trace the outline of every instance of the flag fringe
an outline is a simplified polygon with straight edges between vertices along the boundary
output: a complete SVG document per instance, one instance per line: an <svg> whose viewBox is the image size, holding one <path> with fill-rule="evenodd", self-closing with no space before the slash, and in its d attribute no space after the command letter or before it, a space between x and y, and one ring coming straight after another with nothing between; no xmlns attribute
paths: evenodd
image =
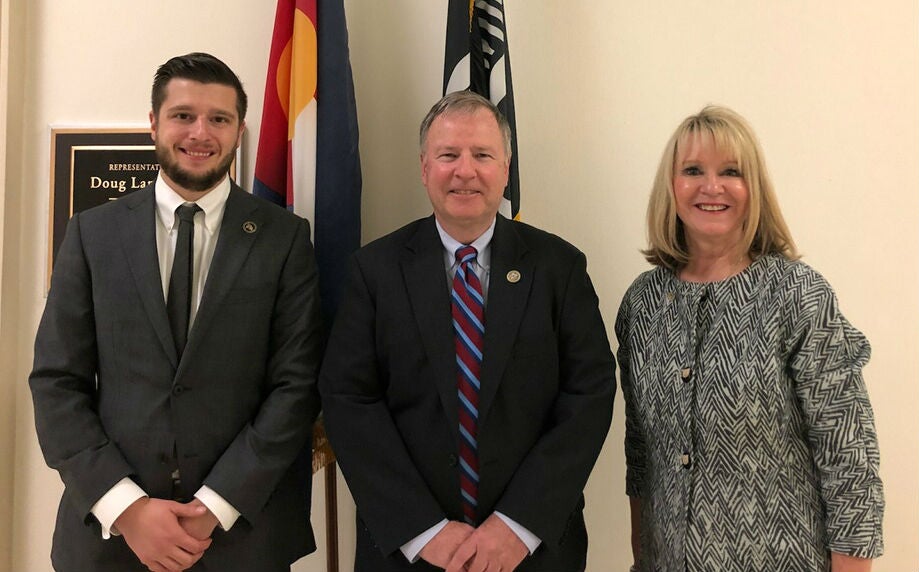
<svg viewBox="0 0 919 572"><path fill-rule="evenodd" d="M312 451L312 472L314 474L321 470L326 466L336 461L335 455L328 440L322 419L318 419L313 428Z"/></svg>

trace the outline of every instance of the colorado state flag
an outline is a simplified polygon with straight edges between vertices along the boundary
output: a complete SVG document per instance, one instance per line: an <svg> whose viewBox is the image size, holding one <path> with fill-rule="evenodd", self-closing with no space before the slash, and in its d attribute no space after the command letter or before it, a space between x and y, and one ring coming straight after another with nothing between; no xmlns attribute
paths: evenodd
<svg viewBox="0 0 919 572"><path fill-rule="evenodd" d="M269 60L263 112L252 193L292 210L311 222L318 266L324 319L330 324L338 302L348 256L360 246L360 209L361 177L355 97L349 58L347 28L342 0L278 0Z"/></svg>

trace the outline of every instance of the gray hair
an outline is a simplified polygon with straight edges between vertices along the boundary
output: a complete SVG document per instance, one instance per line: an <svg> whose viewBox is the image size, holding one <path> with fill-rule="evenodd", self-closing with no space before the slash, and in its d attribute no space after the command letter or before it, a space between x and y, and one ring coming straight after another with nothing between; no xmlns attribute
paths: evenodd
<svg viewBox="0 0 919 572"><path fill-rule="evenodd" d="M427 135L434 120L439 116L450 113L471 114L480 109L486 109L493 115L501 132L505 150L508 160L511 156L511 129L507 120L494 104L482 96L467 90L447 94L432 107L423 120L420 127L420 146L423 153L425 151Z"/></svg>

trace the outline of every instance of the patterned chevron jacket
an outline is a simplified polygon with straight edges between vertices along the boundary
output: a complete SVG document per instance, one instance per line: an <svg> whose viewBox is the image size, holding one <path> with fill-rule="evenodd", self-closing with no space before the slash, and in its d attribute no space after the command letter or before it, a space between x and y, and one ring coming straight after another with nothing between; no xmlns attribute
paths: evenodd
<svg viewBox="0 0 919 572"><path fill-rule="evenodd" d="M872 411L860 371L871 355L867 339L840 314L834 293L823 277L804 263L764 255L739 274L721 282L705 284L682 282L669 270L657 268L641 275L626 293L616 321L622 387L626 405L627 495L641 497L641 571L776 571L799 572L828 570L828 551L873 558L882 554L883 491L878 474L879 455Z"/></svg>

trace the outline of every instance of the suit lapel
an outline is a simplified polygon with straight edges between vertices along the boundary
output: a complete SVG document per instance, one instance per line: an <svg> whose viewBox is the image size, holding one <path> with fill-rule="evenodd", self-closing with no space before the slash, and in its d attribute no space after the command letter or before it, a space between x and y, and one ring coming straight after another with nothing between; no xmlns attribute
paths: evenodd
<svg viewBox="0 0 919 572"><path fill-rule="evenodd" d="M183 356L193 354L205 335L223 299L232 288L236 277L260 233L264 232L262 214L259 209L259 201L234 184L228 197L215 251L209 270L202 298L190 332Z"/></svg>
<svg viewBox="0 0 919 572"><path fill-rule="evenodd" d="M458 399L456 385L456 372L449 296L443 250L432 216L425 220L419 225L415 235L406 243L400 263L413 312L426 353L434 371L435 383L451 427L458 428Z"/></svg>
<svg viewBox="0 0 919 572"><path fill-rule="evenodd" d="M491 254L490 271L485 318L485 330L484 349L479 400L479 424L483 424L494 398L511 354L528 301L535 273L535 258L526 256L528 249L513 227L513 223L498 214L494 235L491 244ZM519 273L509 278L508 274L515 271Z"/></svg>
<svg viewBox="0 0 919 572"><path fill-rule="evenodd" d="M152 188L136 192L119 200L117 204L125 209L123 216L116 217L123 247L140 299L154 330L173 366L177 366L177 355L168 320L156 246L155 213L155 200Z"/></svg>

